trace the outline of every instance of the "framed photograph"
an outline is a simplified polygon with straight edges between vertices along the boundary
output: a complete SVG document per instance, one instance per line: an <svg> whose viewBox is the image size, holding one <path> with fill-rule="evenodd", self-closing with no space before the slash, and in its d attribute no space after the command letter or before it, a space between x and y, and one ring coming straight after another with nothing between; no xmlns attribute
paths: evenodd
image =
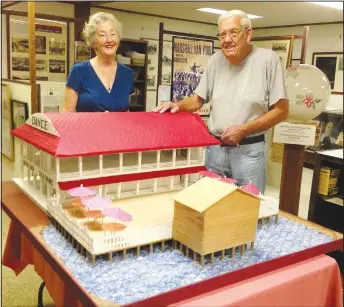
<svg viewBox="0 0 344 307"><path fill-rule="evenodd" d="M159 44L159 40L155 39L145 38L141 38L149 43L147 48L148 52L148 64L147 68L148 72L147 79L147 91L156 91L159 85L158 82L158 66ZM162 68L161 84L166 85L171 85L172 53L172 42L168 40L163 40Z"/></svg>
<svg viewBox="0 0 344 307"><path fill-rule="evenodd" d="M314 52L312 59L312 64L322 70L325 74L329 80L331 85L332 93L343 94L343 53L339 52Z"/></svg>
<svg viewBox="0 0 344 307"><path fill-rule="evenodd" d="M12 123L11 125L12 118L10 100L10 90L9 85L1 84L1 122L2 134L1 132L2 142L1 151L2 155L12 161L14 160L14 152L13 137L10 133L12 128Z"/></svg>
<svg viewBox="0 0 344 307"><path fill-rule="evenodd" d="M69 48L69 43L67 37L68 27L68 23L58 23L53 20L36 18L35 23L35 30L36 34L35 38L36 52L36 76L37 80L52 81L58 81L65 82L69 70L69 64L67 60L67 56ZM7 53L9 57L9 64L7 68L9 79L25 80L29 80L29 51L28 28L27 26L28 18L24 16L11 15L9 19L8 30L7 28L9 40L7 46Z"/></svg>
<svg viewBox="0 0 344 307"><path fill-rule="evenodd" d="M288 68L291 64L292 53L294 40L294 36L284 36L280 37L260 37L252 38L251 43L255 46L262 48L271 49L276 52L280 59L282 67L284 68Z"/></svg>
<svg viewBox="0 0 344 307"><path fill-rule="evenodd" d="M316 117L314 121L318 122L317 127L316 141L315 145L310 147L310 149L315 150L322 150L337 149L343 146L339 144L343 134L343 110L332 110L330 111L325 111L321 113L318 117Z"/></svg>
<svg viewBox="0 0 344 307"><path fill-rule="evenodd" d="M11 99L11 103L12 121L12 129L15 129L19 127L25 123L29 116L28 111L28 107L27 103L16 100Z"/></svg>
<svg viewBox="0 0 344 307"><path fill-rule="evenodd" d="M83 41L75 41L75 63L89 60L91 57L91 48Z"/></svg>

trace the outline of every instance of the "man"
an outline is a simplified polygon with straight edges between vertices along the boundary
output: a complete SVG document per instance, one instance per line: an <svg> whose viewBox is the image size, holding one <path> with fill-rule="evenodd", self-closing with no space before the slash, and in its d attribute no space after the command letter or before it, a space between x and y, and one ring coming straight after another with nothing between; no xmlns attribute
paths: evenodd
<svg viewBox="0 0 344 307"><path fill-rule="evenodd" d="M194 96L185 98L178 103L166 102L157 107L153 111L162 113L169 110L173 113L180 111L194 112L200 109L206 101L210 101L211 111L208 124L210 133L222 141L223 145L219 146L212 146L207 149L206 164L207 168L223 176L231 177L238 180L238 185L243 185L251 182L264 192L266 172L265 141L264 133L270 128L287 118L289 105L285 92L283 72L278 55L271 50L259 48L250 45L252 34L251 23L245 12L234 10L218 17L219 35L222 50L212 56L197 88Z"/></svg>

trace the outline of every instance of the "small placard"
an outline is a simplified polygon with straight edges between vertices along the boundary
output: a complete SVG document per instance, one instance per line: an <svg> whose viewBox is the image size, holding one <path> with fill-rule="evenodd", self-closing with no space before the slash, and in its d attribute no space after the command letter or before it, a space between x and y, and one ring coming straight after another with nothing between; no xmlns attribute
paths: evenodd
<svg viewBox="0 0 344 307"><path fill-rule="evenodd" d="M315 141L316 130L316 126L313 124L300 124L296 123L282 122L274 127L273 142L278 143L313 146Z"/></svg>
<svg viewBox="0 0 344 307"><path fill-rule="evenodd" d="M57 131L48 117L42 113L35 113L30 116L26 122L26 124L27 124L37 129L56 136L60 136L59 135Z"/></svg>

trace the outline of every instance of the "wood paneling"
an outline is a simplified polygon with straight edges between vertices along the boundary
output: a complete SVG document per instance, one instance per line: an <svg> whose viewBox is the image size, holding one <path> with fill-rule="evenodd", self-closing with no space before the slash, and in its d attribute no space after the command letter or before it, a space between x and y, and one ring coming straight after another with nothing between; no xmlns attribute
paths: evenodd
<svg viewBox="0 0 344 307"><path fill-rule="evenodd" d="M204 233L204 245L203 250L205 255L214 252L237 246L255 241L259 210L259 205L260 201L257 197L252 197L237 189L205 212Z"/></svg>
<svg viewBox="0 0 344 307"><path fill-rule="evenodd" d="M198 253L203 254L202 247L204 228L203 216L202 214L179 203L175 201L175 207L173 223L172 234L173 239L187 246Z"/></svg>

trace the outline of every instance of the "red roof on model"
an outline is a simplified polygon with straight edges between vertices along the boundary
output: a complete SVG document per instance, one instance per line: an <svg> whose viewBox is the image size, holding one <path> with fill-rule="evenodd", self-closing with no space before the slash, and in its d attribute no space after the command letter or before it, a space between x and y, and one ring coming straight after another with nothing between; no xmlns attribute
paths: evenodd
<svg viewBox="0 0 344 307"><path fill-rule="evenodd" d="M96 113L64 113L44 113L56 130L59 137L37 129L26 123L11 132L15 136L57 157L85 156L94 155L157 150L179 148L183 148L216 145L221 143L210 135L200 116L196 114L184 113L166 113L162 114L151 112Z"/></svg>

